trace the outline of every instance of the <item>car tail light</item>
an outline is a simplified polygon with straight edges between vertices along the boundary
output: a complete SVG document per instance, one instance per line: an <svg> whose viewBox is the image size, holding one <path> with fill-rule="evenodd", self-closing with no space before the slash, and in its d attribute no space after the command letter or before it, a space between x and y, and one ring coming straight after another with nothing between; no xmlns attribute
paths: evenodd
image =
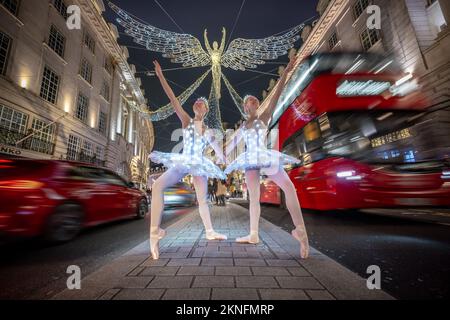
<svg viewBox="0 0 450 320"><path fill-rule="evenodd" d="M0 181L0 189L19 190L31 190L40 189L43 185L43 183L37 181L27 180L9 180L5 181Z"/></svg>
<svg viewBox="0 0 450 320"><path fill-rule="evenodd" d="M343 179L345 179L351 181L355 181L362 180L362 178L359 174L358 176L355 171L341 171L337 172L337 177Z"/></svg>

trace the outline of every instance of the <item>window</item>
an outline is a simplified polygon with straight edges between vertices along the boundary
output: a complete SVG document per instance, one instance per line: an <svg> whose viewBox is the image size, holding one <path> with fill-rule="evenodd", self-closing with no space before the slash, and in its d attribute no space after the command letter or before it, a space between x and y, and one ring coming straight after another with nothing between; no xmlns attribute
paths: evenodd
<svg viewBox="0 0 450 320"><path fill-rule="evenodd" d="M48 41L48 46L58 54L59 56L64 57L65 43L65 38L62 33L58 31L55 26L52 25L50 29L50 33Z"/></svg>
<svg viewBox="0 0 450 320"><path fill-rule="evenodd" d="M102 147L98 146L97 145L95 155L98 160L102 160L103 159L104 149Z"/></svg>
<svg viewBox="0 0 450 320"><path fill-rule="evenodd" d="M353 7L353 12L355 20L359 18L369 5L369 0L357 0Z"/></svg>
<svg viewBox="0 0 450 320"><path fill-rule="evenodd" d="M81 144L81 140L80 138L76 136L71 134L69 137L68 142L67 156L67 160L77 160L78 156L78 152Z"/></svg>
<svg viewBox="0 0 450 320"><path fill-rule="evenodd" d="M104 69L111 75L112 75L113 69L112 59L110 57L106 57L104 63Z"/></svg>
<svg viewBox="0 0 450 320"><path fill-rule="evenodd" d="M0 0L0 4L2 5L10 12L14 15L17 16L19 4L19 1L17 0Z"/></svg>
<svg viewBox="0 0 450 320"><path fill-rule="evenodd" d="M53 3L54 6L58 12L62 15L65 20L67 20L68 16L67 9L67 7L63 0L54 0Z"/></svg>
<svg viewBox="0 0 450 320"><path fill-rule="evenodd" d="M33 119L32 125L32 129L34 133L31 140L30 150L42 153L49 154L53 154L53 146L54 138L56 130L56 125L54 124L49 126L49 124L45 122L38 119Z"/></svg>
<svg viewBox="0 0 450 320"><path fill-rule="evenodd" d="M92 79L92 67L90 63L85 59L83 59L81 65L80 70L80 74L84 80L85 79L88 83L91 83Z"/></svg>
<svg viewBox="0 0 450 320"><path fill-rule="evenodd" d="M334 49L335 47L338 43L338 39L337 32L334 32L333 34L328 41L329 47L330 49Z"/></svg>
<svg viewBox="0 0 450 320"><path fill-rule="evenodd" d="M83 37L84 43L94 55L95 52L95 42L94 40L88 32L85 32Z"/></svg>
<svg viewBox="0 0 450 320"><path fill-rule="evenodd" d="M88 113L89 102L89 98L80 93L78 96L76 112L75 117L84 122L86 122Z"/></svg>
<svg viewBox="0 0 450 320"><path fill-rule="evenodd" d="M107 114L101 111L99 115L99 122L98 129L101 134L106 135L107 127Z"/></svg>
<svg viewBox="0 0 450 320"><path fill-rule="evenodd" d="M44 69L41 87L40 96L47 101L51 103L55 104L57 100L59 85L60 79L58 75L56 73L46 66Z"/></svg>
<svg viewBox="0 0 450 320"><path fill-rule="evenodd" d="M0 128L20 133L25 133L27 125L28 119L28 115L17 111L13 109L0 104Z"/></svg>
<svg viewBox="0 0 450 320"><path fill-rule="evenodd" d="M0 75L4 75L6 72L7 65L8 61L9 52L11 44L11 39L5 34L1 32L0 33Z"/></svg>
<svg viewBox="0 0 450 320"><path fill-rule="evenodd" d="M88 142L89 141L84 141L83 143L83 147L81 149L81 154L88 157L92 157L93 155L93 147L92 143Z"/></svg>
<svg viewBox="0 0 450 320"><path fill-rule="evenodd" d="M105 100L109 101L110 99L110 87L107 81L104 81L102 86L100 94L105 98Z"/></svg>
<svg viewBox="0 0 450 320"><path fill-rule="evenodd" d="M367 51L370 49L381 39L380 36L379 32L377 30L373 29L371 30L367 29L362 32L361 37L362 45L364 50Z"/></svg>

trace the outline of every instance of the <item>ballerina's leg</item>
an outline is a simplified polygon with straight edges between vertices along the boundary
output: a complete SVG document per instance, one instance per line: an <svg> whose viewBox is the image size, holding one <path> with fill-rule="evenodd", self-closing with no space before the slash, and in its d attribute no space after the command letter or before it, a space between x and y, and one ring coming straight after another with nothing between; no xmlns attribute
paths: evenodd
<svg viewBox="0 0 450 320"><path fill-rule="evenodd" d="M288 210L290 214L294 224L296 228L291 234L300 242L301 246L301 257L305 259L309 256L309 247L308 238L304 221L300 204L296 191L295 187L285 170L284 171L281 167L274 175L270 175L269 178L280 187L283 191L285 196L286 204Z"/></svg>
<svg viewBox="0 0 450 320"><path fill-rule="evenodd" d="M150 248L152 256L155 260L159 259L159 242L165 235L165 230L160 229L161 219L164 209L164 191L169 187L177 183L185 174L181 172L175 168L171 168L158 178L154 183L152 187L151 215L150 230Z"/></svg>
<svg viewBox="0 0 450 320"><path fill-rule="evenodd" d="M196 192L199 208L200 215L206 231L206 238L209 240L226 240L227 238L226 236L215 232L212 224L210 212L208 204L207 199L208 179L205 177L201 177L197 176L193 178L194 187Z"/></svg>
<svg viewBox="0 0 450 320"><path fill-rule="evenodd" d="M245 173L247 188L248 188L250 208L250 235L236 240L239 243L244 243L259 244L259 222L261 213L260 200L260 170L249 170Z"/></svg>

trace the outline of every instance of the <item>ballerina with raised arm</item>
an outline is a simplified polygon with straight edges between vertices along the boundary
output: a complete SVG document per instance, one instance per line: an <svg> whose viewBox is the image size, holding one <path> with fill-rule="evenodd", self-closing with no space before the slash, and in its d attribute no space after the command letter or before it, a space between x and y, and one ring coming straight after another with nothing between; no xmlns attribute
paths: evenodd
<svg viewBox="0 0 450 320"><path fill-rule="evenodd" d="M237 242L255 244L259 243L259 223L261 211L260 204L260 182L261 170L266 175L283 190L286 200L286 204L291 216L296 229L292 231L292 236L299 241L301 246L300 253L301 258L306 259L309 255L309 245L307 233L295 187L283 167L287 165L301 162L297 159L274 150L267 149L267 133L270 120L280 97L290 71L292 71L294 66L294 59L292 59L280 80L280 84L272 97L266 110L261 115L257 115L260 102L255 96L246 96L243 103L244 111L247 115L247 119L239 129L235 138L227 147L227 156L237 146L240 140L244 139L246 146L246 152L242 153L237 159L230 164L224 172L228 174L236 170L245 171L245 178L249 194L250 206L250 235L236 240Z"/></svg>
<svg viewBox="0 0 450 320"><path fill-rule="evenodd" d="M189 174L193 175L193 180L198 202L200 214L202 220L206 231L206 238L209 240L226 240L227 237L214 231L211 220L210 213L207 201L207 186L208 178L212 178L225 179L226 177L222 170L204 155L205 149L209 143L220 160L224 164L224 159L223 151L213 139L211 132L204 124L204 119L209 110L208 101L204 98L198 99L193 106L195 117L191 118L181 105L164 76L161 67L157 61L154 61L156 75L159 79L163 88L176 112L182 124L183 132L183 153L162 153L157 151L150 154L150 159L156 163L164 164L168 169L163 175L154 182L152 189L151 220L150 233L150 247L152 256L155 260L159 259L159 242L165 235L165 231L160 228L162 214L164 209L164 190L180 181L184 177Z"/></svg>

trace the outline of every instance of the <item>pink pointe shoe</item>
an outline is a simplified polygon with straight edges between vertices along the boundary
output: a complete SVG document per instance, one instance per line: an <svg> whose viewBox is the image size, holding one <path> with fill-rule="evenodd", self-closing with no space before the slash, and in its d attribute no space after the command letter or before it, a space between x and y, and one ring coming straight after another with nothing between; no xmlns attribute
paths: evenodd
<svg viewBox="0 0 450 320"><path fill-rule="evenodd" d="M301 245L300 251L300 255L302 259L306 259L309 257L309 253L310 249L309 246L309 242L307 234L305 227L297 227L296 229L292 231L292 235L296 240L300 242L300 247Z"/></svg>
<svg viewBox="0 0 450 320"><path fill-rule="evenodd" d="M213 230L208 230L210 231L206 231L206 239L211 241L216 240L220 240L220 241L228 239L226 235L223 235L218 233Z"/></svg>
<svg viewBox="0 0 450 320"><path fill-rule="evenodd" d="M162 229L159 229L159 231L157 235L153 235L153 233L150 237L150 247L151 255L154 260L158 260L159 258L159 241L163 239L165 237L166 233L166 231Z"/></svg>
<svg viewBox="0 0 450 320"><path fill-rule="evenodd" d="M251 234L245 237L239 238L236 239L236 242L242 244L252 244L256 245L259 244L260 241L258 232L251 232Z"/></svg>

